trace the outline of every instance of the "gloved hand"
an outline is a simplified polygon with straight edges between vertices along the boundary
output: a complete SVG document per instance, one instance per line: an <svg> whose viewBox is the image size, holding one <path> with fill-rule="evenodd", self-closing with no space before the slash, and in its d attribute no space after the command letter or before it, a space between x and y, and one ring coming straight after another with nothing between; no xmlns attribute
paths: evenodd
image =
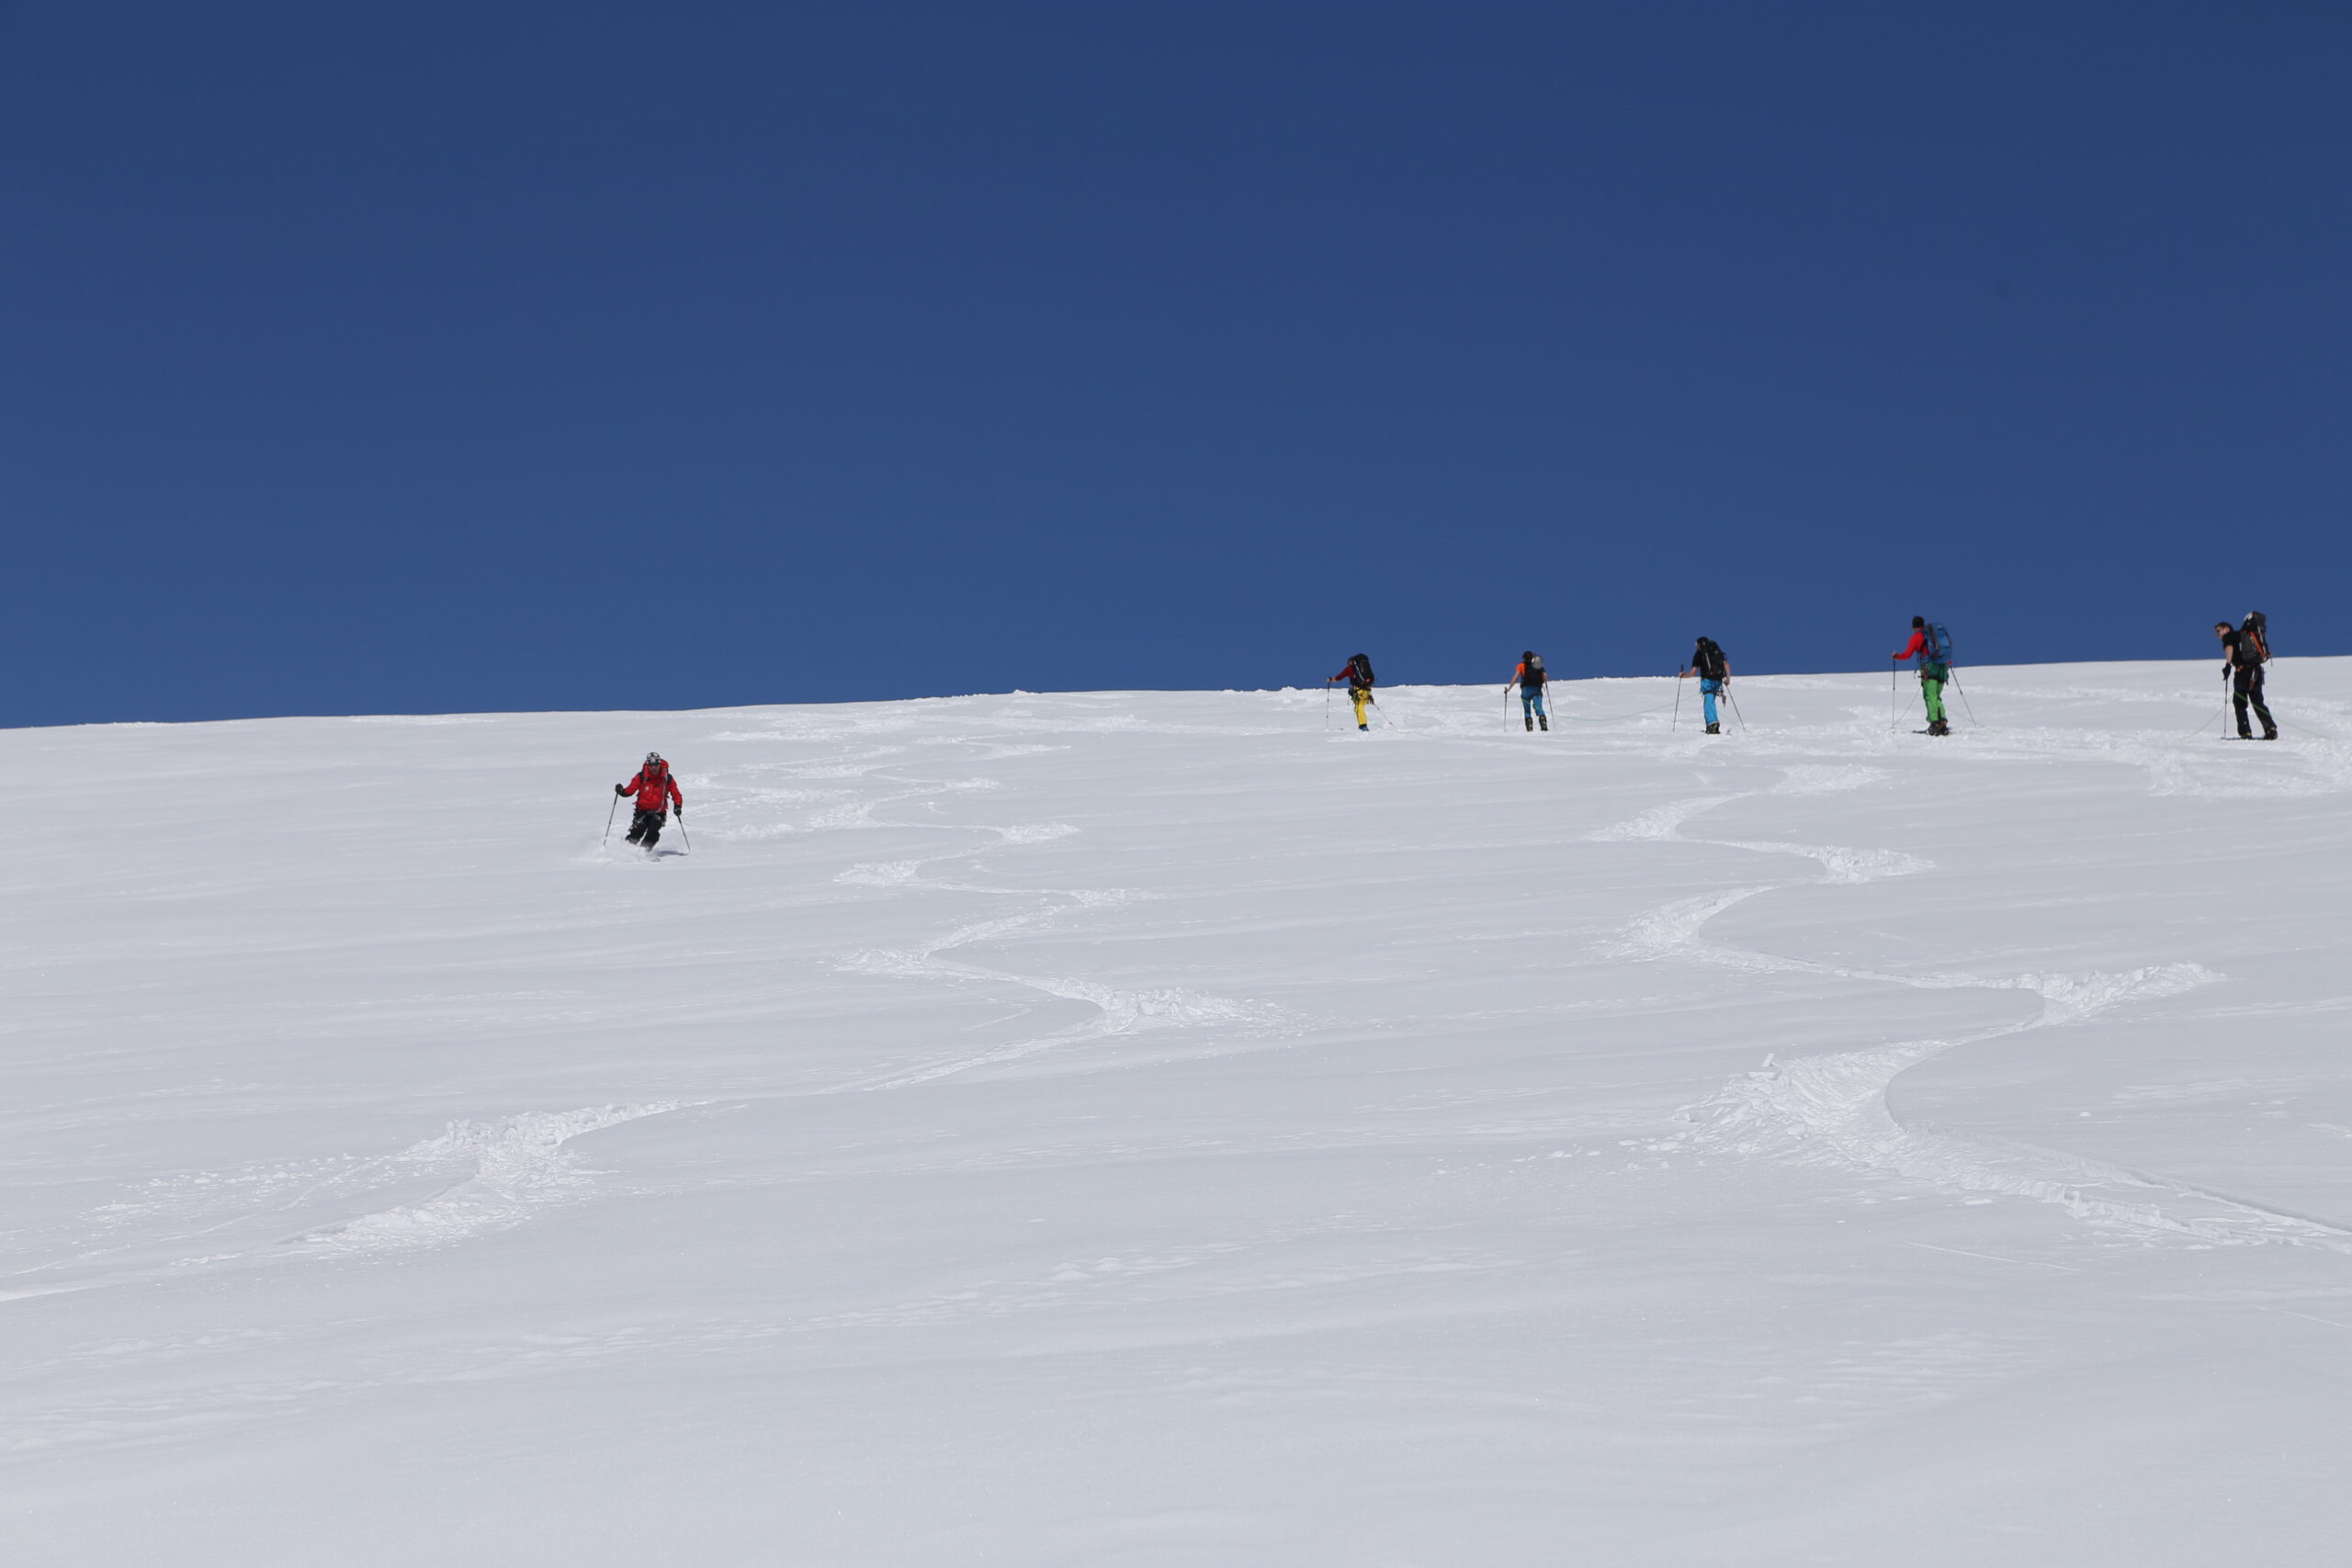
<svg viewBox="0 0 2352 1568"><path fill-rule="evenodd" d="M623 784L615 785L615 793L616 796L625 796L628 793L627 785Z"/></svg>

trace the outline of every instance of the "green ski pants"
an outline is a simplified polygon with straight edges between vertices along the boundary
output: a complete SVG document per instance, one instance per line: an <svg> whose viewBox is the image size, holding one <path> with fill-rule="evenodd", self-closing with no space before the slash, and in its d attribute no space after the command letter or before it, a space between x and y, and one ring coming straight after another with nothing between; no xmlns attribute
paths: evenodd
<svg viewBox="0 0 2352 1568"><path fill-rule="evenodd" d="M1923 676L1920 682L1925 703L1926 716L1930 724L1943 723L1947 718L1942 700L1943 681Z"/></svg>

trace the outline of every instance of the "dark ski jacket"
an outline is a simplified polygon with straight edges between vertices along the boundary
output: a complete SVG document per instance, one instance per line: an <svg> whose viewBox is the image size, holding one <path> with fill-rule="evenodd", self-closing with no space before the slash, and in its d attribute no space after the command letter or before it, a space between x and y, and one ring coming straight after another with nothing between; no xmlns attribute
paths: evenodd
<svg viewBox="0 0 2352 1568"><path fill-rule="evenodd" d="M1512 682L1523 688L1541 688L1548 683L1548 671L1541 668L1531 670L1526 662L1522 661L1516 666Z"/></svg>
<svg viewBox="0 0 2352 1568"><path fill-rule="evenodd" d="M1341 671L1329 679L1333 681L1347 680L1352 689L1372 689L1374 682L1368 660L1352 658Z"/></svg>
<svg viewBox="0 0 2352 1568"><path fill-rule="evenodd" d="M621 792L635 794L635 809L647 812L666 810L666 802L674 802L682 808L683 798L675 781L665 765L648 770L644 768L619 788Z"/></svg>

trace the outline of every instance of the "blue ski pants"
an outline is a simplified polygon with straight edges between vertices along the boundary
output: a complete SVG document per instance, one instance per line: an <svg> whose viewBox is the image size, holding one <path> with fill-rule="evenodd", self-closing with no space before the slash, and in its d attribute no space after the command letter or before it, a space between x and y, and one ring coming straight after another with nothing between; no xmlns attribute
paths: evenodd
<svg viewBox="0 0 2352 1568"><path fill-rule="evenodd" d="M1723 690L1723 681L1702 678L1700 684L1702 700L1704 722L1710 725L1717 724L1719 720L1717 696Z"/></svg>
<svg viewBox="0 0 2352 1568"><path fill-rule="evenodd" d="M1529 686L1521 685L1521 689L1523 715L1527 716L1548 716L1544 702L1543 686Z"/></svg>

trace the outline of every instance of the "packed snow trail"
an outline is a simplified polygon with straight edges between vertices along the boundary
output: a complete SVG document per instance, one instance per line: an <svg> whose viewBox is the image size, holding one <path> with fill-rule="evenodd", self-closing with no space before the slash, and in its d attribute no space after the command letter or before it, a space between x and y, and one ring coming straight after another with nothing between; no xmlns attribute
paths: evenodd
<svg viewBox="0 0 2352 1568"><path fill-rule="evenodd" d="M1883 676L1739 678L1747 730L1679 727L1667 681L1553 682L1551 733L1498 726L1490 688L1383 687L1378 728L1323 727L1324 693L1035 694L667 715L467 716L5 732L12 776L49 779L58 804L8 863L0 1028L0 1526L28 1562L1127 1562L2157 1563L2332 1561L2352 1291L2352 727L2336 661L2286 660L2269 684L2288 739L2247 747L2190 733L2212 710L2211 663L1964 671L1978 725L1936 739L1890 729ZM695 816L692 858L599 844L612 781L652 747L672 760Z"/></svg>

